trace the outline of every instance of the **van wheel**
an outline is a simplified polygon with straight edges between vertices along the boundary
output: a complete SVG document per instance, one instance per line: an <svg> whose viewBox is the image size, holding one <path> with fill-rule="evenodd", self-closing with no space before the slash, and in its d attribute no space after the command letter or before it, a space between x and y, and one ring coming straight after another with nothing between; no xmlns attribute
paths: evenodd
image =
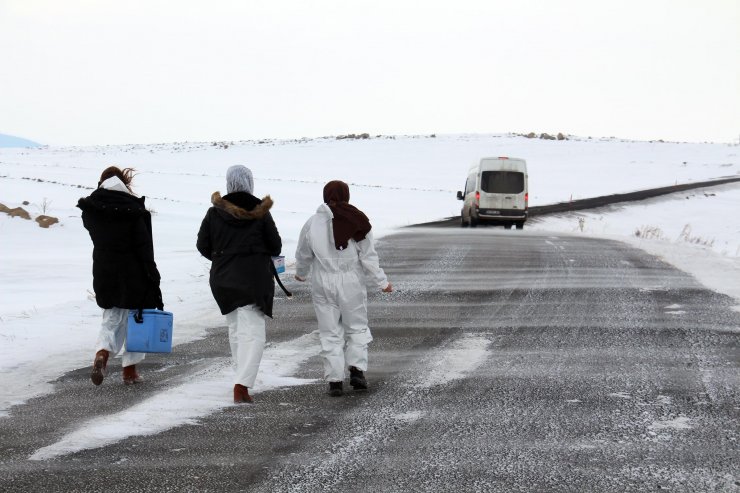
<svg viewBox="0 0 740 493"><path fill-rule="evenodd" d="M516 229L521 230L523 230L524 226L524 222L517 222L516 225Z"/></svg>
<svg viewBox="0 0 740 493"><path fill-rule="evenodd" d="M509 222L508 222L504 224L505 229L509 230L510 228L511 230L512 224Z"/></svg>

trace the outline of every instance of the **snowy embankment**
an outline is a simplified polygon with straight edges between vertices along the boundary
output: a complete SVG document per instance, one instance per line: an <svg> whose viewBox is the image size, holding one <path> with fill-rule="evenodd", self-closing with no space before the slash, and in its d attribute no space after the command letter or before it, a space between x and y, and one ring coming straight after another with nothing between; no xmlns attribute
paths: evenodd
<svg viewBox="0 0 740 493"><path fill-rule="evenodd" d="M224 191L224 172L231 164L245 164L254 171L256 196L271 195L275 202L273 214L284 241L283 254L288 257L289 273L299 229L320 203L323 184L330 179L343 179L351 184L352 202L369 214L377 238L398 227L447 217L460 213L455 191L462 187L468 166L479 156L517 156L528 160L530 181L530 205L535 205L734 175L740 172L737 145L632 142L612 139L593 140L543 141L511 136L463 136L375 138L364 140L315 139L311 140L210 143L0 150L0 202L11 208L22 206L34 215L44 213L58 217L61 222L46 230L33 222L0 214L3 259L0 269L0 417L13 404L48 391L50 380L90 363L101 314L91 292L91 244L75 206L78 198L89 194L103 168L112 164L139 170L134 187L152 209L156 259L161 272L165 307L176 315L175 345L204 336L206 328L224 324L208 289L208 262L201 258L194 247L198 227L214 190ZM689 271L707 254L713 265L731 265L718 271L727 275L737 268L740 236L731 211L737 211L737 188L728 186L708 198L693 192L693 200L658 199L642 204L654 208L648 211L627 206L613 212L584 213L583 232L575 216L548 219L535 226L580 234L612 234L649 248L658 246L669 261L668 250L675 249ZM274 387L275 369L264 364L257 384L264 389ZM715 239L711 247L681 240L680 231L689 223L688 238ZM644 226L647 235L635 240L634 231ZM654 227L661 230L663 239L649 237ZM736 278L718 277L728 285L737 284ZM717 222L708 223L703 206ZM228 392L223 393L223 405L228 405ZM712 223L711 231L702 229Z"/></svg>
<svg viewBox="0 0 740 493"><path fill-rule="evenodd" d="M740 208L740 183L676 193L668 196L596 209L542 217L530 223L530 227L539 230L563 232L576 235L588 235L625 241L661 258L696 277L704 285L716 291L730 295L740 302L740 222L736 216Z"/></svg>

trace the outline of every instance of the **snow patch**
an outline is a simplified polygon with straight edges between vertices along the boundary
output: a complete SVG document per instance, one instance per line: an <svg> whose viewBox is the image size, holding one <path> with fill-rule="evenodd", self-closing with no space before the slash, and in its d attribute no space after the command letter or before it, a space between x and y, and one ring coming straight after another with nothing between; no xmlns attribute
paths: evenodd
<svg viewBox="0 0 740 493"><path fill-rule="evenodd" d="M650 292L663 291L667 291L667 289L666 288L662 286L658 286L654 287L650 286L652 287L643 287L638 290L641 292Z"/></svg>
<svg viewBox="0 0 740 493"><path fill-rule="evenodd" d="M668 405L672 404L673 400L670 396L660 395L657 398L657 402L661 404Z"/></svg>
<svg viewBox="0 0 740 493"><path fill-rule="evenodd" d="M607 395L610 397L612 397L624 399L632 399L631 395L625 392L618 392L616 393L611 393Z"/></svg>
<svg viewBox="0 0 740 493"><path fill-rule="evenodd" d="M679 430L685 430L693 428L691 424L691 419L685 416L681 416L674 419L657 421L653 422L648 428L652 430L674 429Z"/></svg>
<svg viewBox="0 0 740 493"><path fill-rule="evenodd" d="M391 415L391 418L398 421L407 422L414 422L422 418L426 413L425 411L410 411L402 413L396 414Z"/></svg>
<svg viewBox="0 0 740 493"><path fill-rule="evenodd" d="M438 354L430 369L426 374L423 380L416 384L415 388L429 388L463 378L483 363L491 353L488 349L490 342L487 338L479 335L468 335L456 340Z"/></svg>
<svg viewBox="0 0 740 493"><path fill-rule="evenodd" d="M156 434L178 426L198 423L198 419L209 415L220 409L235 405L232 400L233 372L229 358L220 358L214 363L193 375L186 376L187 382L169 389L123 411L110 416L104 416L90 420L55 443L40 449L30 456L29 460L45 460L87 449L97 448L113 444L132 436L143 436ZM291 376L306 359L319 354L318 330L298 338L266 349L261 363L255 389L261 391L310 383L314 380L296 378Z"/></svg>

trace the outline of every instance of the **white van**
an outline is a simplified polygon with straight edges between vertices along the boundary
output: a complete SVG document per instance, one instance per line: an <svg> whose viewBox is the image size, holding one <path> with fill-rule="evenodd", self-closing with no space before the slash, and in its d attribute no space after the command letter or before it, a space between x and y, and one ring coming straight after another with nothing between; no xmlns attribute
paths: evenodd
<svg viewBox="0 0 740 493"><path fill-rule="evenodd" d="M481 159L469 169L464 192L458 191L457 198L464 201L461 213L461 225L474 227L478 224L483 222L502 225L509 230L513 224L518 229L523 229L528 213L528 178L525 160L516 158L502 157L487 157Z"/></svg>

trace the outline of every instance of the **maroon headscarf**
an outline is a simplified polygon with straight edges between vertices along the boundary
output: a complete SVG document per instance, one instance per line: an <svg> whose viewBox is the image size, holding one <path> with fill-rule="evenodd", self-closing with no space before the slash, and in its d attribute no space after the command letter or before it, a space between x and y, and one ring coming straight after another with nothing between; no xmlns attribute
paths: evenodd
<svg viewBox="0 0 740 493"><path fill-rule="evenodd" d="M327 183L323 190L323 195L324 201L330 208L334 216L332 221L335 246L339 251L347 248L350 239L357 241L363 240L371 229L371 225L366 215L361 211L348 203L350 196L348 185L344 181L335 180Z"/></svg>

